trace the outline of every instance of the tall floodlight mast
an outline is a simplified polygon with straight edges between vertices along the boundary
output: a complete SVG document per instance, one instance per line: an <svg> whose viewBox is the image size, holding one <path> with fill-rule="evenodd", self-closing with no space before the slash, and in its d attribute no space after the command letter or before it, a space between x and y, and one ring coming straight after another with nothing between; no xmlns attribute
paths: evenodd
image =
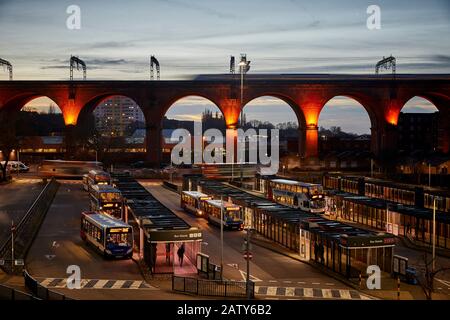
<svg viewBox="0 0 450 320"><path fill-rule="evenodd" d="M376 74L379 74L380 69L382 68L386 70L391 69L392 69L392 73L394 78L395 78L396 70L396 59L392 55L386 58L387 57L385 57L376 64L375 71Z"/></svg>
<svg viewBox="0 0 450 320"><path fill-rule="evenodd" d="M70 79L72 82L73 78L73 71L75 66L77 70L80 70L80 65L83 71L83 80L86 80L86 65L84 61L75 56L71 56L70 61Z"/></svg>
<svg viewBox="0 0 450 320"><path fill-rule="evenodd" d="M13 80L13 69L12 64L8 61L0 58L0 65L2 65L4 69L6 67L9 73L9 80Z"/></svg>
<svg viewBox="0 0 450 320"><path fill-rule="evenodd" d="M154 78L154 68L156 68L157 78L157 80L160 80L160 66L159 62L155 57L154 55L151 55L150 60L150 80L153 80Z"/></svg>

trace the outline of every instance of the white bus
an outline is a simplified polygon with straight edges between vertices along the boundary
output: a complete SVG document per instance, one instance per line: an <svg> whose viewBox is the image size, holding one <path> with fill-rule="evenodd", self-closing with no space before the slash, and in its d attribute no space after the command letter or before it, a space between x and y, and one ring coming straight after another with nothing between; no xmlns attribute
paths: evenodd
<svg viewBox="0 0 450 320"><path fill-rule="evenodd" d="M325 206L326 208L325 197L322 185L318 184L306 183L292 180L282 179L273 179L269 181L268 192L268 198L282 204L308 212L315 213L325 213Z"/></svg>
<svg viewBox="0 0 450 320"><path fill-rule="evenodd" d="M218 200L206 200L202 202L203 207L203 211L208 221L212 224L219 225L223 224L224 228L231 229L243 230L244 224L242 217L241 207L235 204L229 202ZM223 220L221 220L221 211L223 207Z"/></svg>
<svg viewBox="0 0 450 320"><path fill-rule="evenodd" d="M194 214L197 216L203 216L203 212L202 203L203 201L212 199L212 197L206 194L196 191L182 191L181 196L181 208L186 211Z"/></svg>

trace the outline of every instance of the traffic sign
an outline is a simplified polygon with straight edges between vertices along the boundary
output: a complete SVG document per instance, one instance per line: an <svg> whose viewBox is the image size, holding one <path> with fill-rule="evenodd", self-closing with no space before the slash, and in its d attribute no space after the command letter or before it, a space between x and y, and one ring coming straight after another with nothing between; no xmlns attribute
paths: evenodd
<svg viewBox="0 0 450 320"><path fill-rule="evenodd" d="M252 258L252 253L248 252L244 252L244 259L245 259L248 260L246 259L251 260Z"/></svg>
<svg viewBox="0 0 450 320"><path fill-rule="evenodd" d="M14 262L16 266L23 266L24 264L24 260L22 259L16 259Z"/></svg>

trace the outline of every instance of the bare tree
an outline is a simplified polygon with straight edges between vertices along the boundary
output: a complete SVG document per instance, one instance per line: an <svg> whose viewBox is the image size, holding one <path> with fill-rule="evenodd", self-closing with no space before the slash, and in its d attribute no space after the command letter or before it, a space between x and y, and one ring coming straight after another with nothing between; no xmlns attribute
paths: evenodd
<svg viewBox="0 0 450 320"><path fill-rule="evenodd" d="M417 277L418 282L420 285L425 295L427 300L432 300L432 296L434 292L434 282L436 275L445 271L450 270L450 267L441 267L437 268L433 271L432 269L433 259L429 260L428 253L424 253L423 258L423 265Z"/></svg>

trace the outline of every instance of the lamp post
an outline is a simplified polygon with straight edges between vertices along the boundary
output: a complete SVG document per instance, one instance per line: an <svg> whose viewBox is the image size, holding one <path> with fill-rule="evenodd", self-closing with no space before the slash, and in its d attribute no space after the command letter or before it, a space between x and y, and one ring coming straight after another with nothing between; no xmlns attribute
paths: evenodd
<svg viewBox="0 0 450 320"><path fill-rule="evenodd" d="M439 197L434 196L433 199L433 223L432 227L433 229L432 252L432 270L434 273L435 269L435 262L436 254L435 256L436 238L436 201L439 200Z"/></svg>
<svg viewBox="0 0 450 320"><path fill-rule="evenodd" d="M239 63L240 73L241 77L240 94L240 126L243 130L244 125L243 124L243 96L244 88L243 84L244 80L244 74L247 73L250 68L250 61L247 61L246 54L241 54L241 59ZM242 188L243 180L243 160L245 160L245 139L244 141L244 159L240 159L240 184Z"/></svg>
<svg viewBox="0 0 450 320"><path fill-rule="evenodd" d="M220 199L221 201L221 206L220 210L221 214L221 226L220 230L221 248L221 265L220 263L221 269L221 280L223 280L223 197L222 194Z"/></svg>

